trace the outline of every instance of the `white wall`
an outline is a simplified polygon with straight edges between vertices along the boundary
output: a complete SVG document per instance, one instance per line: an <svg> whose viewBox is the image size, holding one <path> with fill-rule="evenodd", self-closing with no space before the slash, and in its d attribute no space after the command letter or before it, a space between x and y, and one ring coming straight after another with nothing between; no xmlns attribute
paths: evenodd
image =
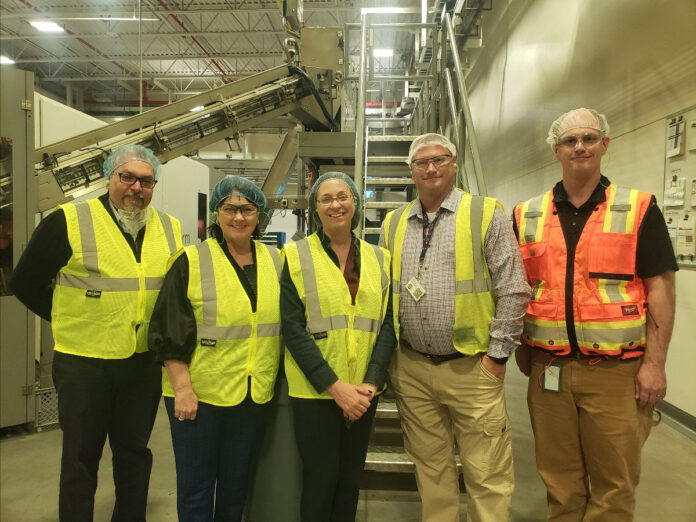
<svg viewBox="0 0 696 522"><path fill-rule="evenodd" d="M192 243L197 243L197 198L199 192L209 195L209 170L207 166L185 157L179 157L162 166L161 177L154 191L152 202L153 207L172 215L182 222L182 234ZM77 135L104 126L105 122L36 93L34 97L35 119L35 147L39 148ZM103 192L101 188L79 199L87 199L100 196Z"/></svg>
<svg viewBox="0 0 696 522"><path fill-rule="evenodd" d="M510 0L496 2L484 20L485 48L470 51L471 69L467 78L472 114L479 141L481 158L489 194L501 200L509 213L516 203L550 188L561 176L561 171L544 140L550 123L563 112L581 106L595 108L606 115L612 128L609 150L603 161L603 171L614 183L653 192L661 205L664 176L665 117L696 105L696 2L688 0ZM675 329L668 359L668 402L695 416L693 370L696 366L696 272L683 270L677 273L678 305Z"/></svg>

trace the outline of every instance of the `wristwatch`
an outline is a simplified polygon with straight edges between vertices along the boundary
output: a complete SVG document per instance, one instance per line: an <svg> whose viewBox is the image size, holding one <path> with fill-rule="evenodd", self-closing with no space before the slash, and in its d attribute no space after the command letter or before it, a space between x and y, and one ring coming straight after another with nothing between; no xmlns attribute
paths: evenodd
<svg viewBox="0 0 696 522"><path fill-rule="evenodd" d="M510 357L503 357L499 358L488 355L488 356L491 360L497 364L501 365L505 365L507 362L509 358Z"/></svg>

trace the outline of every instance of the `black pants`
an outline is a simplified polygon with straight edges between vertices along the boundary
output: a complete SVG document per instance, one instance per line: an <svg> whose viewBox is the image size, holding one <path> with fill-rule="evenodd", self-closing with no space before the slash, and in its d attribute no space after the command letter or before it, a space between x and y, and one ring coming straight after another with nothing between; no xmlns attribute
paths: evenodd
<svg viewBox="0 0 696 522"><path fill-rule="evenodd" d="M368 411L357 421L348 425L342 411L333 400L291 398L296 439L303 465L303 483L301 503L301 522L355 522L359 491L359 479L364 466L373 421L376 411L378 399L374 398Z"/></svg>
<svg viewBox="0 0 696 522"><path fill-rule="evenodd" d="M135 522L145 520L148 489L153 456L147 446L154 423L161 394L161 366L155 363L151 353L135 354L127 359L113 360L84 357L55 352L53 364L53 379L58 394L59 422L63 435L59 501L59 521L92 521L99 463L107 434L113 456L113 475L115 487L115 504L112 516L112 522L122 521Z"/></svg>

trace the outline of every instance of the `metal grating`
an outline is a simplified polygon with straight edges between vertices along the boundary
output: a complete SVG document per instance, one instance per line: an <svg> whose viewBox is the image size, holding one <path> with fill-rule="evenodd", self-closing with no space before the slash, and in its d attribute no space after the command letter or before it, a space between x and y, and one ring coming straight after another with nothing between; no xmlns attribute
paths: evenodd
<svg viewBox="0 0 696 522"><path fill-rule="evenodd" d="M35 424L37 431L41 431L43 428L54 427L58 425L58 396L54 387L44 388L36 390L36 410L37 414Z"/></svg>

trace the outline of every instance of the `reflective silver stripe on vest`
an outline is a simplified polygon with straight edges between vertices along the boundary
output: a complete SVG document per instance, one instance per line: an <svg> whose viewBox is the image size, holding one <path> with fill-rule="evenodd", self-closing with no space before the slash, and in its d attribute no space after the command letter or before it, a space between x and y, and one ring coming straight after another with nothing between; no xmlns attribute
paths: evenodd
<svg viewBox="0 0 696 522"><path fill-rule="evenodd" d="M162 224L167 242L169 247L170 255L173 255L179 249L177 249L171 217L169 215L159 211L155 209L155 211L159 217Z"/></svg>
<svg viewBox="0 0 696 522"><path fill-rule="evenodd" d="M620 285L626 281L609 280L605 279L600 281L604 282L603 287L607 297L612 302L622 302L626 301L626 297L620 293Z"/></svg>
<svg viewBox="0 0 696 522"><path fill-rule="evenodd" d="M257 337L277 337L281 335L281 323L265 323L263 324L257 324Z"/></svg>
<svg viewBox="0 0 696 522"><path fill-rule="evenodd" d="M59 272L57 276L57 285L74 288L90 290L111 291L139 291L139 278L104 278L97 276L81 276Z"/></svg>
<svg viewBox="0 0 696 522"><path fill-rule="evenodd" d="M355 329L373 333L378 333L380 326L380 321L359 316L355 316L354 319L353 325Z"/></svg>
<svg viewBox="0 0 696 522"><path fill-rule="evenodd" d="M164 277L145 277L145 290L160 290L164 281Z"/></svg>
<svg viewBox="0 0 696 522"><path fill-rule="evenodd" d="M206 339L225 340L242 339L251 337L252 329L251 325L240 325L224 327L221 327L213 325L197 325L197 334L198 338Z"/></svg>
<svg viewBox="0 0 696 522"><path fill-rule="evenodd" d="M397 228L402 216L409 204L407 204L394 210L391 218L387 237L388 241L386 246L392 255L394 255L394 247L395 236Z"/></svg>
<svg viewBox="0 0 696 522"><path fill-rule="evenodd" d="M631 210L630 199L631 189L629 189L618 187L615 192L613 204L610 207L610 214L611 224L610 231L613 233L626 233L626 229L627 213Z"/></svg>
<svg viewBox="0 0 696 522"><path fill-rule="evenodd" d="M204 242L196 246L199 253L199 259L201 282L202 312L202 324L197 325L197 338L221 340L228 340L248 338L252 335L252 325L217 326L217 294L213 261L209 243ZM275 337L280 335L281 329L280 323L258 324L257 331L257 337Z"/></svg>
<svg viewBox="0 0 696 522"><path fill-rule="evenodd" d="M215 274L212 256L209 243L207 241L200 244L196 247L199 253L199 264L201 283L202 313L202 325L198 325L199 337L214 338L218 337L205 336L200 333L202 327L216 327L217 315L217 296L215 280Z"/></svg>
<svg viewBox="0 0 696 522"><path fill-rule="evenodd" d="M75 206L80 234L83 257L83 264L88 274L98 276L100 275L95 231L90 207L88 203L80 203Z"/></svg>
<svg viewBox="0 0 696 522"><path fill-rule="evenodd" d="M530 200L527 210L524 215L526 221L524 235L526 243L535 242L537 235L538 227L543 227L544 223L539 220L544 215L541 207L545 194L538 195Z"/></svg>
<svg viewBox="0 0 696 522"><path fill-rule="evenodd" d="M599 344L601 349L601 343L626 343L632 341L640 340L645 333L644 325L621 328L583 328L577 324L576 329L579 342L590 343L590 342ZM559 329L566 329L562 322L558 327L548 327L540 326L529 322L525 324L525 333L527 333L532 337L541 341L552 340L558 342L558 335ZM567 343L567 338L562 340Z"/></svg>
<svg viewBox="0 0 696 522"><path fill-rule="evenodd" d="M282 272L282 269L280 255L279 251L274 247L270 245L266 245L265 244L272 258L279 280Z"/></svg>
<svg viewBox="0 0 696 522"><path fill-rule="evenodd" d="M481 231L483 216L483 211L485 199L481 196L472 196L470 207L470 223L472 242L472 253L474 269L473 280L466 280L456 281L455 286L455 295L470 293L488 292L491 288L491 281L486 278L484 266L484 255Z"/></svg>
<svg viewBox="0 0 696 522"><path fill-rule="evenodd" d="M308 239L305 238L296 242L305 289L306 306L308 317L306 329L310 334L338 329L344 329L348 327L348 316L343 314L329 317L322 317L315 272L311 251Z"/></svg>
<svg viewBox="0 0 696 522"><path fill-rule="evenodd" d="M490 279L485 278L481 279L469 280L456 281L455 286L455 295L473 293L489 292L492 288L492 284Z"/></svg>
<svg viewBox="0 0 696 522"><path fill-rule="evenodd" d="M383 303L387 299L388 293L388 287L389 283L388 276L384 268L384 252L379 246L370 244L375 252L379 264L381 275L381 279L382 291ZM367 242L362 244L368 244Z"/></svg>

